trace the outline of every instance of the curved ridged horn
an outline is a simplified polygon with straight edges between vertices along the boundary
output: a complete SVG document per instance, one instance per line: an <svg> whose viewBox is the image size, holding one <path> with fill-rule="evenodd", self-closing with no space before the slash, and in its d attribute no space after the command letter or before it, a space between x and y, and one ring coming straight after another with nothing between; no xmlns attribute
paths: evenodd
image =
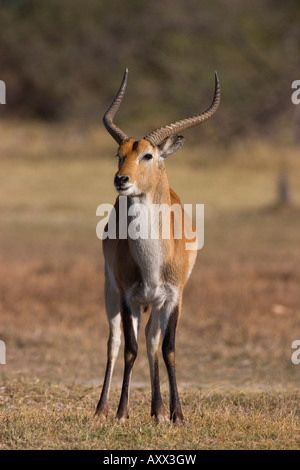
<svg viewBox="0 0 300 470"><path fill-rule="evenodd" d="M164 141L168 137L183 131L184 130L202 123L209 119L213 115L217 109L219 105L220 101L220 85L218 76L216 71L215 74L215 88L214 97L212 103L208 109L202 113L198 115L178 121L174 123L160 128L152 132L145 137L144 138L149 141L153 145L158 145Z"/></svg>
<svg viewBox="0 0 300 470"><path fill-rule="evenodd" d="M117 142L120 145L123 141L128 139L127 135L120 129L114 124L113 120L116 114L123 99L125 93L127 82L128 72L128 68L126 68L123 77L121 85L119 90L114 99L112 103L105 114L103 118L103 122L105 126L108 131Z"/></svg>

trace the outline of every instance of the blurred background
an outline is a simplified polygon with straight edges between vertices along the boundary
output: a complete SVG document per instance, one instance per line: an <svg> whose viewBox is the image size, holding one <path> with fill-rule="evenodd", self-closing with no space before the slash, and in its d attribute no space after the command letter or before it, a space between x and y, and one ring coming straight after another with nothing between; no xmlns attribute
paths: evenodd
<svg viewBox="0 0 300 470"><path fill-rule="evenodd" d="M253 0L249 2L213 0L166 0L162 2L143 0L96 0L78 1L2 0L0 8L0 79L6 83L6 105L0 105L1 211L1 296L0 339L6 341L7 365L1 367L2 380L49 380L100 385L105 371L107 331L103 294L103 261L100 241L96 236L96 209L99 204L114 201L113 177L116 170L116 144L103 128L101 120L120 84L125 67L129 68L128 88L116 121L127 134L140 138L155 128L205 110L211 102L214 88L214 71L218 70L222 95L219 111L204 126L185 132L186 143L182 151L166 161L170 185L180 196L183 203L205 203L205 246L199 253L195 269L186 288L182 318L178 333L178 379L181 386L209 387L213 386L265 388L295 387L299 385L300 367L291 363L291 343L300 337L299 283L300 279L300 107L291 102L292 82L300 78L299 62L300 42L300 5L298 0ZM144 333L140 333L141 347L132 382L149 385ZM120 384L122 373L121 353L113 383Z"/></svg>
<svg viewBox="0 0 300 470"><path fill-rule="evenodd" d="M6 115L50 121L77 119L86 124L96 121L115 92L126 65L130 71L130 85L127 95L128 100L122 111L123 122L136 125L142 120L156 126L158 120L193 114L208 103L213 89L213 74L216 69L221 77L223 97L221 110L216 118L203 132L215 140L226 140L255 131L263 135L267 132L274 136L274 132L292 125L295 110L290 105L291 81L297 78L300 34L299 29L299 6L297 0L287 0L284 4L278 0L268 0L247 2L214 0L208 4L194 0L167 0L163 3L135 0L129 2L88 0L84 5L78 0L41 2L37 0L5 0L1 2L0 23L1 59L0 57L1 79L7 83L7 100Z"/></svg>

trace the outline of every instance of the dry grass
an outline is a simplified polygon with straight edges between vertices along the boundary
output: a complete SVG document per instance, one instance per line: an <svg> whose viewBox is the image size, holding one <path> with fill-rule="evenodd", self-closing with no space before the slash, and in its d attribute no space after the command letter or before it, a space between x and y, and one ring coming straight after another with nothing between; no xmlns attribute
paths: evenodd
<svg viewBox="0 0 300 470"><path fill-rule="evenodd" d="M283 164L290 170L295 206L300 205L300 163L296 149L251 142L232 149L232 158L222 161L207 147L197 160L197 149L189 156L187 150L168 162L170 183L186 203L205 203L205 247L199 254L195 269L185 291L184 306L177 337L177 368L187 425L182 427L156 426L149 417L150 399L149 381L143 329L147 319L142 319L139 354L133 373L132 416L125 428L113 420L122 376L122 353L117 361L113 384L111 415L104 426L90 420L99 394L106 358L107 325L103 299L103 262L100 242L96 237L96 207L103 202L113 202L114 196L112 181L117 161L100 157L101 148L107 155L115 146L100 131L87 130L79 135L72 129L17 124L5 126L0 145L1 156L1 308L0 338L6 342L8 363L0 368L0 447L5 448L139 448L160 449L227 448L299 448L299 395L300 367L291 364L292 342L300 337L299 283L300 279L300 212L296 207L286 210L271 210L275 197L277 171ZM167 379L161 361L164 396L167 402Z"/></svg>
<svg viewBox="0 0 300 470"><path fill-rule="evenodd" d="M204 393L197 390L182 391L182 404L186 419L185 425L157 425L145 411L149 404L149 391L134 388L132 395L132 413L128 423L122 424L116 421L112 413L102 425L92 418L97 394L94 387L79 385L70 386L36 380L32 381L19 380L1 388L0 401L1 410L0 421L0 449L108 449L112 450L123 449L133 450L146 449L184 450L204 449L298 449L300 444L299 431L299 393L255 392L251 391L237 392L212 391ZM112 404L116 408L118 396L115 390L112 394Z"/></svg>

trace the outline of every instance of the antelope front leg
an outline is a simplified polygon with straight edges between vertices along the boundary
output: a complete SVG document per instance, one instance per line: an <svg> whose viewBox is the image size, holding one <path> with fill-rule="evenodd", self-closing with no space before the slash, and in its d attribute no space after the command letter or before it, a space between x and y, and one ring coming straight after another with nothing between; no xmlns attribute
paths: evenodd
<svg viewBox="0 0 300 470"><path fill-rule="evenodd" d="M151 410L151 416L155 416L156 421L159 423L164 422L167 420L161 395L160 388L159 372L158 355L158 350L160 339L161 334L160 325L160 310L153 309L146 327L147 352L148 356L150 370L151 386L152 393Z"/></svg>
<svg viewBox="0 0 300 470"><path fill-rule="evenodd" d="M109 406L108 401L111 381L115 363L118 353L121 340L120 336L121 334L121 324L120 303L118 293L112 290L108 282L106 282L105 289L106 308L110 331L107 348L107 362L105 375L101 395L96 409L95 416L102 418L107 418Z"/></svg>
<svg viewBox="0 0 300 470"><path fill-rule="evenodd" d="M108 414L109 407L108 402L111 380L113 372L114 366L118 352L120 343L120 313L110 323L110 333L108 341L107 354L107 362L105 376L102 389L101 395L96 409L95 416L98 416L100 418L106 418Z"/></svg>
<svg viewBox="0 0 300 470"><path fill-rule="evenodd" d="M121 396L117 413L117 418L123 421L129 417L129 394L131 374L134 363L137 356L138 347L137 340L140 312L138 311L132 313L125 300L122 303L121 312L124 334L125 345L124 348L124 372Z"/></svg>
<svg viewBox="0 0 300 470"><path fill-rule="evenodd" d="M173 309L168 319L167 325L163 327L163 338L162 351L168 374L170 395L170 419L174 422L181 422L184 420L181 408L178 392L176 379L175 362L175 339L176 331L179 315L180 305L176 305Z"/></svg>

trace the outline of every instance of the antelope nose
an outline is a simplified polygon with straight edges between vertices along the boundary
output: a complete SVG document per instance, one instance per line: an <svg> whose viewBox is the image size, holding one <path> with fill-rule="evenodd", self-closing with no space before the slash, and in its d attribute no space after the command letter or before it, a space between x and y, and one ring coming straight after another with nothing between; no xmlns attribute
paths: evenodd
<svg viewBox="0 0 300 470"><path fill-rule="evenodd" d="M126 184L129 180L129 176L125 175L121 175L121 176L116 175L114 179L114 183L116 187L120 187Z"/></svg>

